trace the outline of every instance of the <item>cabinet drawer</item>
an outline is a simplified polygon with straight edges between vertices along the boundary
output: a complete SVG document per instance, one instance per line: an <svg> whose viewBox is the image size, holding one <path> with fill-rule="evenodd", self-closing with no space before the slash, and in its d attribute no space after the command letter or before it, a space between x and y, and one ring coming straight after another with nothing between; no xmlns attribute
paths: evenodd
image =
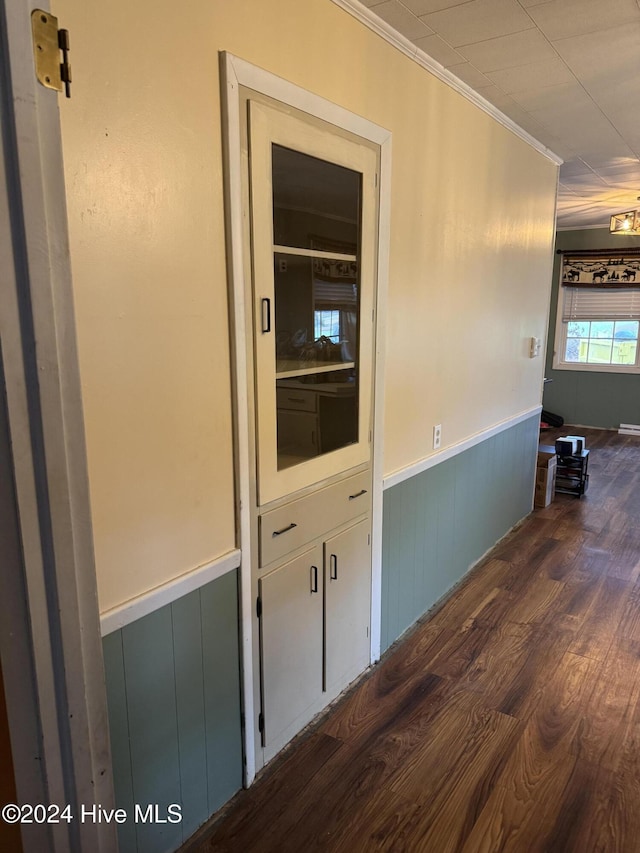
<svg viewBox="0 0 640 853"><path fill-rule="evenodd" d="M371 504L370 472L366 471L329 486L283 506L260 515L260 565L264 566L350 520L369 511Z"/></svg>
<svg viewBox="0 0 640 853"><path fill-rule="evenodd" d="M316 391L306 390L290 389L279 387L277 389L277 407L279 410L284 409L302 411L315 412L317 407L317 395Z"/></svg>

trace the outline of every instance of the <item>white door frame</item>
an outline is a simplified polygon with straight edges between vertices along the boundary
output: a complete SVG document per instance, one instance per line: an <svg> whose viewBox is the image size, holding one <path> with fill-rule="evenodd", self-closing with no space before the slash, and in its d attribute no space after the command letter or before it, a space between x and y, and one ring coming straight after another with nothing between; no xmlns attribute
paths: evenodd
<svg viewBox="0 0 640 853"><path fill-rule="evenodd" d="M58 94L36 82L31 31L31 5L24 0L0 2L0 117L1 121L0 164L0 334L11 457L7 466L12 471L20 553L2 567L3 615L12 620L15 634L0 632L0 644L19 802L69 805L75 818L69 823L24 827L25 851L117 851L116 826L79 821L80 806L96 803L112 809L114 801L86 463L82 409L76 347L58 101Z"/></svg>
<svg viewBox="0 0 640 853"><path fill-rule="evenodd" d="M380 146L378 253L377 258L376 345L376 367L374 393L374 424L372 529L371 663L380 657L381 629L382 508L385 316L388 270L391 169L391 132L329 101L224 51L220 56L224 118L226 205L228 229L228 264L232 302L232 337L234 341L233 363L235 394L235 435L240 548L242 553L241 580L242 647L245 772L245 785L251 784L256 772L256 749L254 724L257 697L254 692L253 650L254 646L253 625L254 604L251 583L252 548L251 533L250 409L247 390L251 385L246 353L246 323L251 307L245 304L245 274L244 221L249 212L243 209L243 165L241 142L240 87L246 87L350 132Z"/></svg>

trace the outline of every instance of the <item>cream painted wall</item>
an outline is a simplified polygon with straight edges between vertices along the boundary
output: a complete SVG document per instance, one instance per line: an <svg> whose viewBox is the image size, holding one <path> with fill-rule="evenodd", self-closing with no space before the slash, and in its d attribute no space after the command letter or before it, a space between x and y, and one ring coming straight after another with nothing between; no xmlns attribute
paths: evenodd
<svg viewBox="0 0 640 853"><path fill-rule="evenodd" d="M551 278L556 166L327 0L204 0L180 6L163 2L113 0L107 7L81 0L56 0L53 11L71 31L74 80L72 101L61 103L74 279L101 606L104 610L189 570L234 547L232 445L225 266L218 50L227 50L390 129L393 134L392 216L386 377L385 472L389 473L431 454L431 424L442 423L444 446L456 442L540 403L543 359L528 359L528 337L545 337Z"/></svg>

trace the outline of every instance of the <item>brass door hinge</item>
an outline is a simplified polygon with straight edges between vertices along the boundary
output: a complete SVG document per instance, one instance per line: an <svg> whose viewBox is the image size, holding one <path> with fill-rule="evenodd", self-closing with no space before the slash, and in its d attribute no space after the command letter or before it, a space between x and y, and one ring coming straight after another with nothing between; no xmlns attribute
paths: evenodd
<svg viewBox="0 0 640 853"><path fill-rule="evenodd" d="M37 80L45 87L59 91L65 90L66 97L70 98L71 70L68 57L69 49L69 34L67 29L58 29L58 19L48 12L38 9L34 9L31 16L35 63Z"/></svg>

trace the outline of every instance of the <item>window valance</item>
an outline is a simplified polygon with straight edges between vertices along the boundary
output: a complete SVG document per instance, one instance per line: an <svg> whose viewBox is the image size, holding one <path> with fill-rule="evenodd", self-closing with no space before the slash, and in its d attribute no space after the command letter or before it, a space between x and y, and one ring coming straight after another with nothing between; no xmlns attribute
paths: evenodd
<svg viewBox="0 0 640 853"><path fill-rule="evenodd" d="M628 250L624 251L614 250L610 252L603 251L563 253L562 264L561 282L563 286L575 288L624 289L640 288L640 251Z"/></svg>

